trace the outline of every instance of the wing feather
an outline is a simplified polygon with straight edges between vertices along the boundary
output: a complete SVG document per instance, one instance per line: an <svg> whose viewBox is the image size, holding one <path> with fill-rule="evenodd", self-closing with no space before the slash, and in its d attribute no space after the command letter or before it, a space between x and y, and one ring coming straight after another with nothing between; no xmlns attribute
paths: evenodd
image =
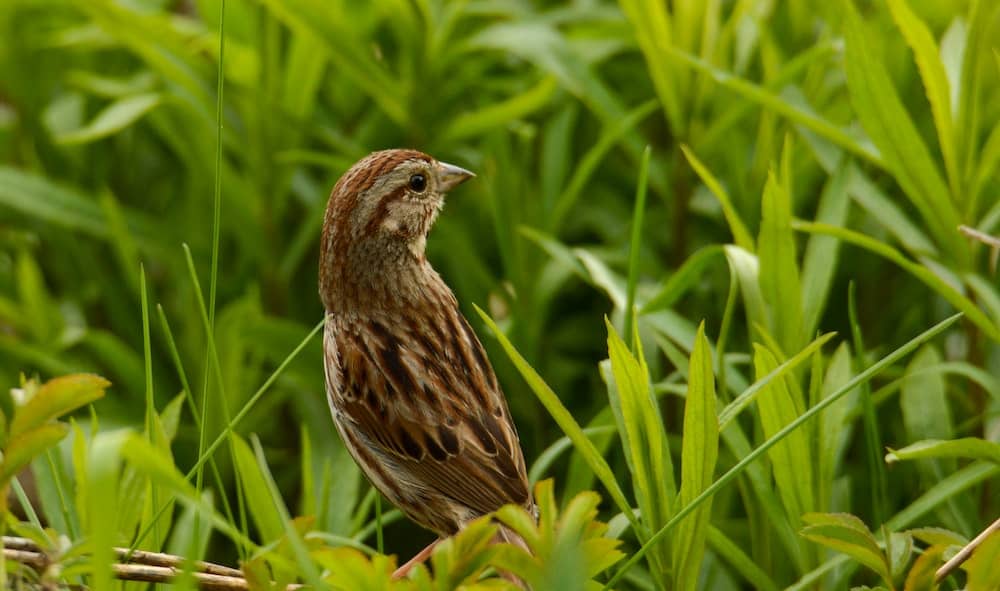
<svg viewBox="0 0 1000 591"><path fill-rule="evenodd" d="M378 318L354 324L355 330L338 331L336 337L340 358L339 410L379 455L388 455L404 480L423 488L423 493L442 496L476 514L489 513L508 503L527 505L530 497L523 456L506 401L477 336L456 308L447 314L433 318Z"/></svg>

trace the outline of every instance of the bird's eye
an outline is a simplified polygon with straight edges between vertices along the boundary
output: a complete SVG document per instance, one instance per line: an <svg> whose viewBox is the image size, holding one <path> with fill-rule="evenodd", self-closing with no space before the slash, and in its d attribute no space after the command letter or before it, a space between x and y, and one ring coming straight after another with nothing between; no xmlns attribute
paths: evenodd
<svg viewBox="0 0 1000 591"><path fill-rule="evenodd" d="M409 185L410 189L418 193L423 192L426 188L426 177L422 174L417 173L410 176L409 181Z"/></svg>

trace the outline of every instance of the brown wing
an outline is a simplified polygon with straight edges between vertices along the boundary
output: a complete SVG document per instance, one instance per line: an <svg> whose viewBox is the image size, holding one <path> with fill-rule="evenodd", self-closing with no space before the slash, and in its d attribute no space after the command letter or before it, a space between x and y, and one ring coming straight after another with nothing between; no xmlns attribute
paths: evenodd
<svg viewBox="0 0 1000 591"><path fill-rule="evenodd" d="M457 309L449 308L443 316L371 319L357 322L336 336L341 372L339 410L377 454L387 458L398 473L391 476L430 495L441 495L479 515L490 512L509 502L526 506L530 497L523 457L507 404L479 340Z"/></svg>

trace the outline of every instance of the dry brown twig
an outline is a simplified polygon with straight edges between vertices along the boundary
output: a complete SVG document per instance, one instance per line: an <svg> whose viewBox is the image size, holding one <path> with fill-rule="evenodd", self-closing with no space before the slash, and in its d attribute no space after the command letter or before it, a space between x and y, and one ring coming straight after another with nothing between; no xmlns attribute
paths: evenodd
<svg viewBox="0 0 1000 591"><path fill-rule="evenodd" d="M131 551L125 548L113 548L119 562L113 565L114 576L121 580L161 583L171 582L183 574L186 561L182 556L138 550ZM212 591L244 591L250 589L242 572L238 569L211 563L198 561L193 564L191 575L201 589ZM44 571L51 563L50 559L36 543L26 538L3 536L3 554L5 559L19 562L39 572ZM302 585L288 585L287 591L301 589Z"/></svg>
<svg viewBox="0 0 1000 591"><path fill-rule="evenodd" d="M985 233L965 225L960 225L959 229L964 235L980 242L990 248L990 266L991 272L996 272L998 260L1000 256L1000 238Z"/></svg>
<svg viewBox="0 0 1000 591"><path fill-rule="evenodd" d="M964 546L959 552L935 572L935 580L938 584L943 580L962 564L970 558L975 549L985 541L988 536L995 532L1000 531L1000 519L997 519L974 539Z"/></svg>

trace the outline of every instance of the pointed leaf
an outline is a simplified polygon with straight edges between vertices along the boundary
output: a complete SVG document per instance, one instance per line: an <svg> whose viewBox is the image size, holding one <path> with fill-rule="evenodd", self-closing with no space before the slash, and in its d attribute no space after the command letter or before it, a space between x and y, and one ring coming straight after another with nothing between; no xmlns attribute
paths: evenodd
<svg viewBox="0 0 1000 591"><path fill-rule="evenodd" d="M540 401L566 435L572 440L575 447L587 462L598 478L607 489L613 500L620 510L630 517L630 521L639 532L644 530L636 518L608 463L600 454L558 397L523 357L518 352L513 345L492 319L481 308L476 307L477 312L499 341L502 347Z"/></svg>
<svg viewBox="0 0 1000 591"><path fill-rule="evenodd" d="M754 252L755 248L753 239L732 203L730 196L710 170L702 163L688 146L682 144L681 149L694 170L719 201L736 245L749 252Z"/></svg>
<svg viewBox="0 0 1000 591"><path fill-rule="evenodd" d="M704 321L699 326L690 361L685 409L682 446L681 485L677 502L683 506L691 503L712 484L718 452L719 427L715 408L716 398L711 350L704 333ZM696 590L702 563L712 503L710 498L679 524L673 547L673 558L674 588L681 590Z"/></svg>
<svg viewBox="0 0 1000 591"><path fill-rule="evenodd" d="M759 276L761 291L770 309L769 331L777 337L783 355L800 349L803 337L802 328L802 291L796 254L796 247L791 225L791 206L790 197L772 173L768 179L763 196L761 231L758 243Z"/></svg>
<svg viewBox="0 0 1000 591"><path fill-rule="evenodd" d="M242 481L249 513L257 527L261 540L265 543L277 542L284 534L285 528L281 519L275 510L269 494L265 478L258 465L252 449L242 438L233 433L232 438L236 471Z"/></svg>
<svg viewBox="0 0 1000 591"><path fill-rule="evenodd" d="M1000 529L994 529L976 549L971 557L964 567L968 574L966 591L995 591L1000 580Z"/></svg>
<svg viewBox="0 0 1000 591"><path fill-rule="evenodd" d="M768 453L777 486L790 520L794 524L798 524L803 514L816 508L813 493L813 474L814 466L809 439L805 430L799 429L777 444ZM770 439L802 414L792 397L786 377L771 382L757 398L761 424L766 438ZM755 345L754 365L758 376L766 375L778 366L773 355L763 347Z"/></svg>
<svg viewBox="0 0 1000 591"><path fill-rule="evenodd" d="M929 29L910 8L907 0L887 0L893 18L914 54L919 69L925 92L929 101L947 174L951 184L952 194L958 197L960 176L955 143L956 139L953 124L950 84L934 38Z"/></svg>
<svg viewBox="0 0 1000 591"><path fill-rule="evenodd" d="M862 521L853 515L841 513L810 513L802 517L806 525L802 532L803 536L815 542L846 554L877 573L886 583L891 585L891 577L887 560L874 537Z"/></svg>
<svg viewBox="0 0 1000 591"><path fill-rule="evenodd" d="M898 450L892 450L885 457L886 462L891 463L901 461L930 458L938 458L955 457L959 458L985 460L1000 464L1000 444L977 438L968 437L954 440L927 440L916 442Z"/></svg>
<svg viewBox="0 0 1000 591"><path fill-rule="evenodd" d="M967 248L961 242L955 229L960 223L960 217L936 165L910 117L903 105L882 60L877 57L864 26L851 1L846 1L847 17L845 21L846 52L844 61L846 66L848 86L855 109L862 124L882 154L886 165L918 211L940 245L955 257L967 256Z"/></svg>
<svg viewBox="0 0 1000 591"><path fill-rule="evenodd" d="M110 104L104 109L89 123L81 129L59 135L56 139L60 144L79 144L95 141L114 134L129 126L160 104L163 98L157 93L147 93L121 98Z"/></svg>
<svg viewBox="0 0 1000 591"><path fill-rule="evenodd" d="M102 397L110 382L96 375L78 374L55 378L42 385L34 396L23 406L17 409L10 428L9 436L13 439L19 435L57 418Z"/></svg>
<svg viewBox="0 0 1000 591"><path fill-rule="evenodd" d="M64 424L56 423L40 426L19 435L9 441L3 455L3 460L0 464L0 491L6 494L7 486L13 478L35 458L63 439L68 432L68 427Z"/></svg>
<svg viewBox="0 0 1000 591"><path fill-rule="evenodd" d="M633 484L644 520L652 528L658 528L669 519L675 491L669 449L659 407L650 388L648 373L641 363L629 350L609 321L604 319L608 333L608 347L614 381L609 390L622 438L625 453L629 461Z"/></svg>

